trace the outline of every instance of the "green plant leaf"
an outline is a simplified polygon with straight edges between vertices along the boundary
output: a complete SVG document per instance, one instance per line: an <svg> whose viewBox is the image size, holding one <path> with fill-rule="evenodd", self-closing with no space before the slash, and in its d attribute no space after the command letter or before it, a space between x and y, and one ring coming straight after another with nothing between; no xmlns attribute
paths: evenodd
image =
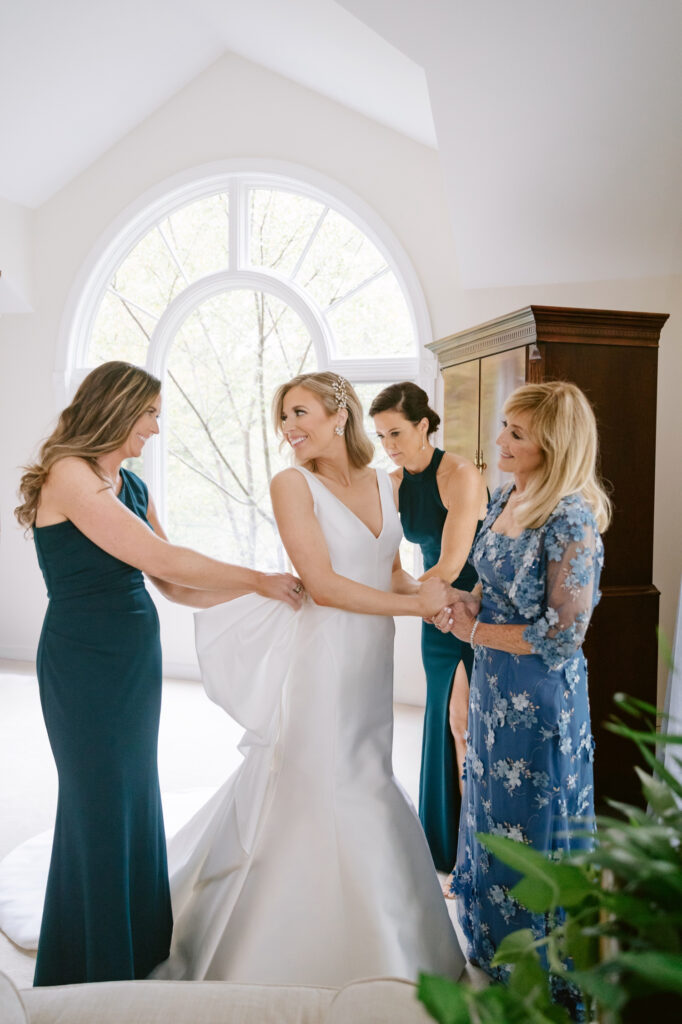
<svg viewBox="0 0 682 1024"><path fill-rule="evenodd" d="M536 939L530 929L520 929L504 936L498 947L492 962L493 967L503 964L513 964L532 953L537 959L537 954L535 950Z"/></svg>
<svg viewBox="0 0 682 1024"><path fill-rule="evenodd" d="M682 956L663 952L652 951L622 952L611 964L617 967L623 968L650 982L658 990L676 992L682 995Z"/></svg>
<svg viewBox="0 0 682 1024"><path fill-rule="evenodd" d="M538 990L534 990L522 996L507 986L494 985L476 994L476 999L472 1003L476 1010L477 1020L482 1024L570 1024L570 1018L563 1008L548 1003L542 1006L538 1005L538 997L542 997Z"/></svg>
<svg viewBox="0 0 682 1024"><path fill-rule="evenodd" d="M502 836L478 833L477 838L499 859L525 876L523 883L517 883L511 894L517 899L517 888L519 884L524 897L521 901L532 912L542 912L557 906L574 906L594 891L594 886L582 869L575 866L550 860L548 856L528 846Z"/></svg>
<svg viewBox="0 0 682 1024"><path fill-rule="evenodd" d="M656 717L663 714L657 707L651 704L633 696L619 692L613 695L613 702L622 708L634 717L642 717L639 712L643 711Z"/></svg>
<svg viewBox="0 0 682 1024"><path fill-rule="evenodd" d="M606 802L609 806L616 810L633 825L641 825L648 824L650 817L646 811L639 807L607 798ZM598 831L604 827L608 827L612 824L617 824L621 826L622 822L604 815L597 816L597 827Z"/></svg>
<svg viewBox="0 0 682 1024"><path fill-rule="evenodd" d="M599 954L598 943L582 923L569 914L563 927L564 945L563 954L571 958L576 968L580 970L585 970L597 963ZM591 915L593 924L595 915Z"/></svg>
<svg viewBox="0 0 682 1024"><path fill-rule="evenodd" d="M604 905L609 912L615 915L622 921L635 928L647 927L664 921L682 923L682 908L676 911L654 904L648 895L642 898L623 892L604 893Z"/></svg>
<svg viewBox="0 0 682 1024"><path fill-rule="evenodd" d="M608 730L625 738L644 743L650 746L656 746L659 744L682 745L682 735L670 733L657 733L654 729L647 731L635 730L627 726L616 719L606 722L603 726Z"/></svg>
<svg viewBox="0 0 682 1024"><path fill-rule="evenodd" d="M512 888L510 895L524 907L534 913L544 913L557 906L557 888L550 885L535 877L525 877Z"/></svg>
<svg viewBox="0 0 682 1024"><path fill-rule="evenodd" d="M610 964L607 972L602 965L591 971L575 970L572 979L579 986L583 993L597 1000L602 1007L618 1012L625 1004L627 1000L627 993L623 988L617 975Z"/></svg>
<svg viewBox="0 0 682 1024"><path fill-rule="evenodd" d="M547 973L542 966L535 950L519 958L512 969L508 983L509 989L537 1005L550 1004Z"/></svg>
<svg viewBox="0 0 682 1024"><path fill-rule="evenodd" d="M467 998L468 988L464 985L459 984L438 976L420 973L417 988L417 997L423 1004L431 1016L441 1024L471 1024L471 1018Z"/></svg>
<svg viewBox="0 0 682 1024"><path fill-rule="evenodd" d="M654 770L657 775L666 782L673 792L682 798L682 782L678 781L675 777L665 766L661 761L657 759L653 752L643 745L638 744L641 754L647 762Z"/></svg>
<svg viewBox="0 0 682 1024"><path fill-rule="evenodd" d="M640 780L643 792L652 810L657 814L662 816L668 810L677 810L677 805L674 796L664 781L654 775L649 775L636 765L635 770Z"/></svg>
<svg viewBox="0 0 682 1024"><path fill-rule="evenodd" d="M523 878L511 891L511 895L521 904L534 913L544 913L559 905L565 908L577 906L588 896L594 895L596 888L585 875L584 871L573 865L555 864L557 870L554 876L555 887L551 889L547 886L538 885L536 878Z"/></svg>

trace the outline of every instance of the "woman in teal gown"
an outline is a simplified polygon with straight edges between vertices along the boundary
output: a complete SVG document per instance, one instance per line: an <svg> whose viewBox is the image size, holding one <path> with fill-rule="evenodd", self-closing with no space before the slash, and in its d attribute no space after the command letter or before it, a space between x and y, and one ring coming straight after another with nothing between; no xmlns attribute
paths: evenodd
<svg viewBox="0 0 682 1024"><path fill-rule="evenodd" d="M110 362L92 371L81 385L71 405L62 413L55 431L42 446L38 462L28 468L21 481L22 504L15 510L20 524L31 527L49 598L38 650L37 668L43 713L58 772L58 806L34 983L42 985L143 978L168 955L172 926L164 830L157 769L157 741L161 696L161 653L157 612L144 584L143 570L170 599L195 606L209 606L252 591L300 605L300 583L290 574L268 575L222 563L167 542L144 482L121 466L123 459L140 456L147 440L159 431L160 382L144 370L122 362Z"/></svg>
<svg viewBox="0 0 682 1024"><path fill-rule="evenodd" d="M429 407L426 393L411 381L388 386L374 400L369 411L387 454L400 467L392 476L397 491L401 523L406 538L420 546L425 571L422 579L435 575L460 590L471 590L479 579L468 561L471 546L486 511L486 490L478 471L468 460L433 447L428 439L438 426L441 418ZM422 623L422 656L427 683L419 793L419 813L437 870L449 872L456 856L460 805L460 780L466 746L468 684L473 658L472 648L452 634L444 634L429 622Z"/></svg>

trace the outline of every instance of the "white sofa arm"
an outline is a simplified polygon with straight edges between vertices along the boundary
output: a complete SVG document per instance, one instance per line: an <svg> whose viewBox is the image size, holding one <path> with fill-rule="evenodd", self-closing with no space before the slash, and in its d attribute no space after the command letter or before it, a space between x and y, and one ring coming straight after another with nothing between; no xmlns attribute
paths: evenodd
<svg viewBox="0 0 682 1024"><path fill-rule="evenodd" d="M229 982L127 981L23 989L19 994L8 978L0 973L0 1021L4 1024L198 1024L359 1024L434 1024L416 997L416 986L406 980L381 978L356 981L339 990L299 986L252 985Z"/></svg>
<svg viewBox="0 0 682 1024"><path fill-rule="evenodd" d="M361 980L347 985L336 993L327 1012L324 1024L433 1024L433 1019L417 999L416 986L410 982L402 979L378 978Z"/></svg>
<svg viewBox="0 0 682 1024"><path fill-rule="evenodd" d="M333 989L293 986L246 985L225 982L151 981L109 982L27 989L20 991L30 1024L199 1024L323 1024L328 1007L335 993Z"/></svg>
<svg viewBox="0 0 682 1024"><path fill-rule="evenodd" d="M9 977L0 971L0 1021L3 1024L28 1024L28 1019L23 1002L17 990Z"/></svg>

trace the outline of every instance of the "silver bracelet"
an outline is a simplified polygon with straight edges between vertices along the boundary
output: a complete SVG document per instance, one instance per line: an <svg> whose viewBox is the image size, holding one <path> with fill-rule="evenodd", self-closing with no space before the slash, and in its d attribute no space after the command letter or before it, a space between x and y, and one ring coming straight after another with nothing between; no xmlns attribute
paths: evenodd
<svg viewBox="0 0 682 1024"><path fill-rule="evenodd" d="M475 650L475 645L474 640L476 631L479 625L479 621L480 620L476 619L471 630L469 641L471 648Z"/></svg>

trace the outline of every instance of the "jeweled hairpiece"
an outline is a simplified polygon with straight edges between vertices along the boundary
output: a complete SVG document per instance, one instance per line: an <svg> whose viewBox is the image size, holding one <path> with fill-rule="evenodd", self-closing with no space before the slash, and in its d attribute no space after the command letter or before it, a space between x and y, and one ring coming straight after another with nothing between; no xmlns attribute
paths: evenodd
<svg viewBox="0 0 682 1024"><path fill-rule="evenodd" d="M342 376L337 376L336 381L333 382L332 386L337 404L337 409L347 408L347 382Z"/></svg>

